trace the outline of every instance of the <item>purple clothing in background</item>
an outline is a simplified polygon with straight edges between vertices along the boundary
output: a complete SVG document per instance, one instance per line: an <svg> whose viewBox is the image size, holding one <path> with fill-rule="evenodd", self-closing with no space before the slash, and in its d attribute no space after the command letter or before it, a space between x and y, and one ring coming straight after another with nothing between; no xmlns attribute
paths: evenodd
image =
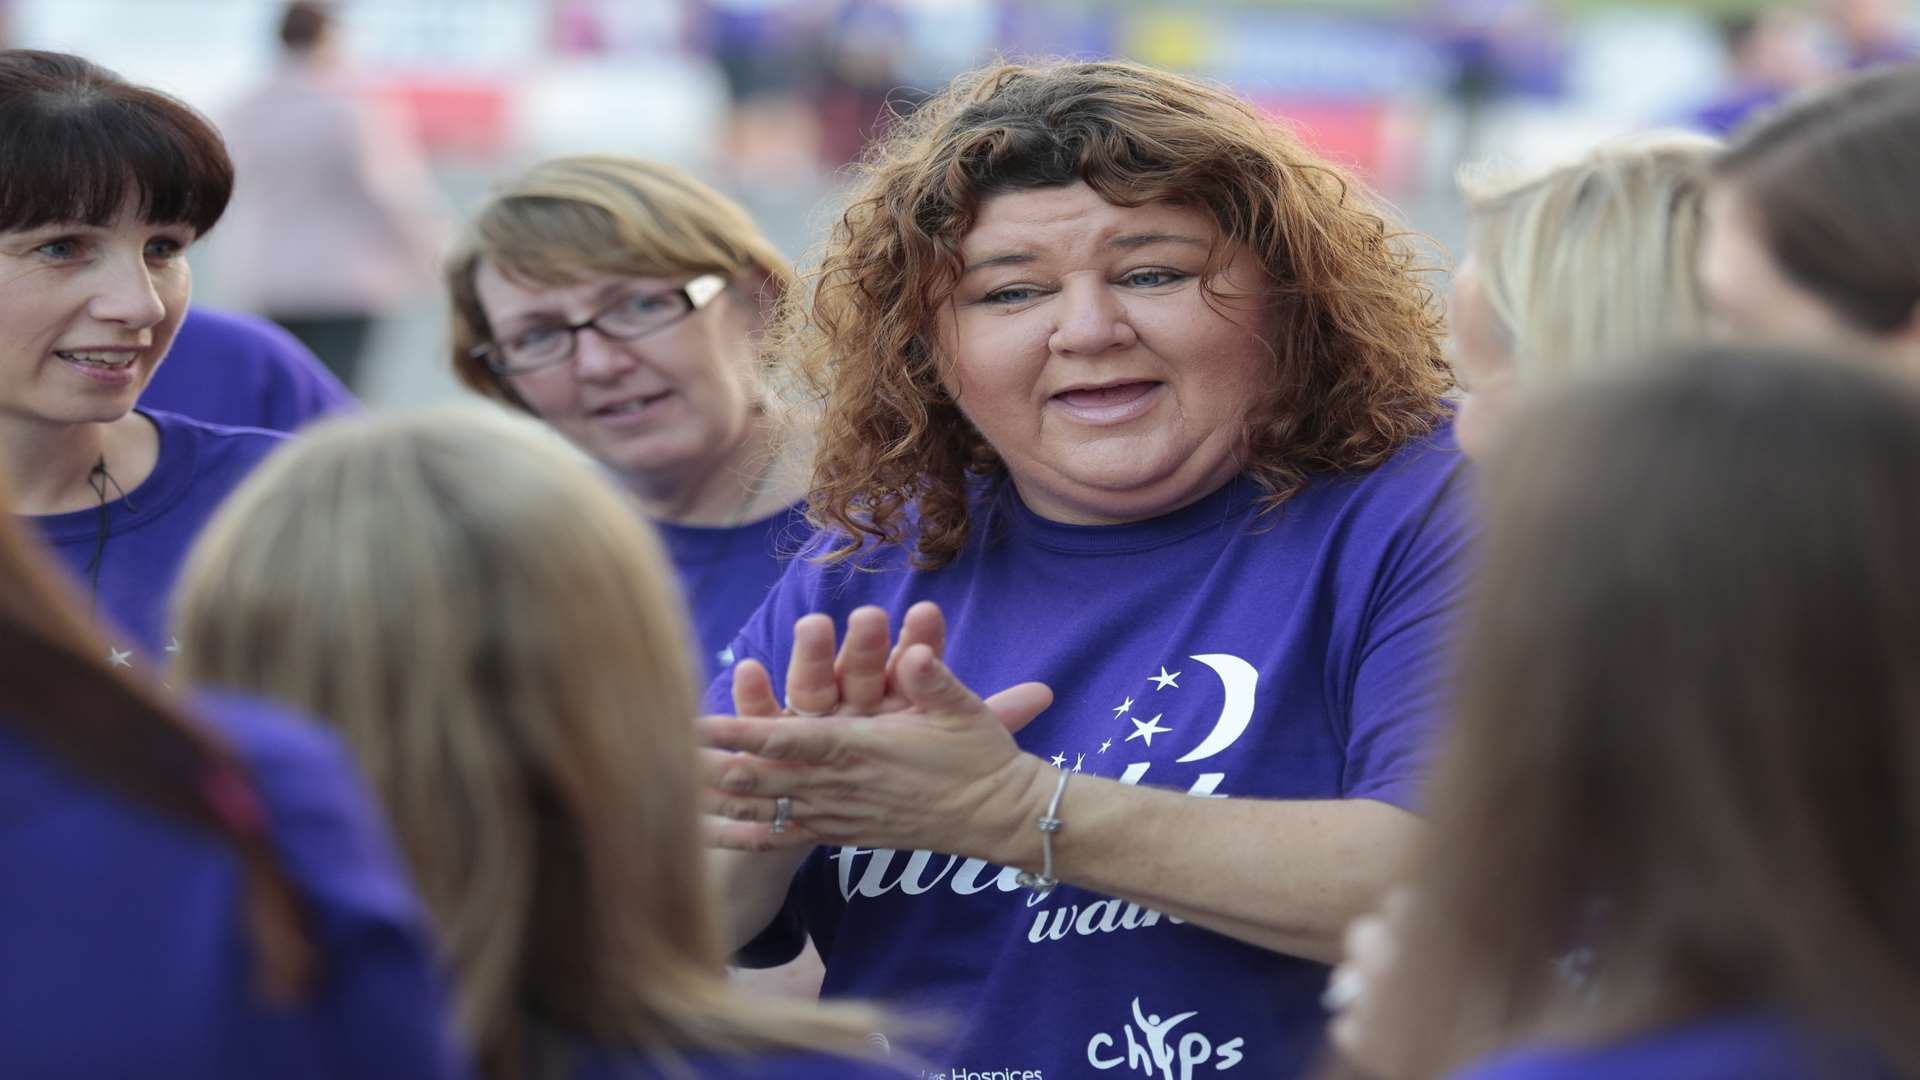
<svg viewBox="0 0 1920 1080"><path fill-rule="evenodd" d="M321 974L303 1004L271 1007L254 994L255 960L244 919L242 869L230 846L205 833L166 821L78 779L0 728L0 948L0 1060L7 1075L48 1080L68 1078L381 1078L433 1080L466 1075L448 1018L445 991L433 969L424 917L367 795L339 746L318 727L255 702L208 696L201 711L248 765L265 806L279 858L298 891Z"/></svg>
<svg viewBox="0 0 1920 1080"><path fill-rule="evenodd" d="M796 559L733 647L768 664L775 686L784 685L794 619L817 610L843 620L858 605L879 604L897 625L912 602L938 601L948 620L947 663L982 695L1033 679L1053 687L1055 704L1016 736L1022 748L1066 769L1209 797L1376 800L1415 806L1430 733L1442 711L1444 651L1471 530L1461 460L1448 429L1411 445L1374 471L1319 477L1275 513L1258 517L1257 488L1245 477L1161 519L1102 528L1061 524L1034 515L1006 482L984 485L975 499L967 548L944 569L914 572L901 548L874 555L871 573ZM769 936L803 922L826 961L825 992L955 1016L952 1042L925 1055L953 1075L1011 1069L1008 1075L1091 1076L1172 1054L1174 1075L1206 1075L1244 1065L1244 1076L1298 1076L1320 1045L1326 1017L1317 1001L1329 971L1066 884L1039 901L1004 869L949 855L844 849L813 852ZM764 964L799 945L760 941L748 953ZM710 688L707 710L730 711L727 679ZM1071 829L1072 784L1063 813Z"/></svg>
<svg viewBox="0 0 1920 1080"><path fill-rule="evenodd" d="M1454 1074L1454 1080L1613 1080L1630 1077L1634 1080L1892 1080L1892 1072L1871 1064L1858 1052L1838 1051L1822 1046L1774 1013L1752 1012L1718 1017L1631 1039L1592 1046L1540 1047L1510 1051Z"/></svg>
<svg viewBox="0 0 1920 1080"><path fill-rule="evenodd" d="M730 643L780 577L788 559L804 545L811 532L804 504L797 504L760 521L732 527L699 527L660 521L654 523L668 549L689 608L705 679L712 680L731 665Z"/></svg>
<svg viewBox="0 0 1920 1080"><path fill-rule="evenodd" d="M272 322L258 317L191 307L165 360L156 371L140 399L142 407L178 413L208 423L291 432L326 414L357 408L357 401L342 383L293 335Z"/></svg>
<svg viewBox="0 0 1920 1080"><path fill-rule="evenodd" d="M258 463L287 438L279 432L208 424L171 413L143 408L139 411L159 428L159 460L148 478L123 497L111 490L104 508L20 519L36 529L82 590L82 602L90 600L103 632L115 645L111 661L124 664L131 658L127 650L140 650L149 663L163 663L170 645L166 629L169 596L191 544L222 501Z"/></svg>

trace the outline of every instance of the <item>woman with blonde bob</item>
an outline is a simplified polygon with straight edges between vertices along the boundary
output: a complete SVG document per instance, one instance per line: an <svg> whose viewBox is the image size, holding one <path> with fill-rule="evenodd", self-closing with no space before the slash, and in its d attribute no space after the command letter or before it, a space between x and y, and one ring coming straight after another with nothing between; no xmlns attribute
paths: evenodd
<svg viewBox="0 0 1920 1080"><path fill-rule="evenodd" d="M783 340L819 395L819 454L809 506L826 531L788 572L733 646L741 661L709 696L707 780L719 828L732 934L768 962L797 946L796 923L820 945L828 993L936 1006L960 1021L933 1059L957 1075L1092 1075L1103 1070L1291 1076L1311 1057L1324 1021L1316 1000L1344 921L1370 905L1411 837L1423 742L1441 696L1436 671L1467 529L1458 506L1438 320L1416 256L1356 183L1229 92L1130 63L999 65L966 75L903 122L870 154L808 296L790 310ZM966 689L1015 687L988 704Z"/></svg>
<svg viewBox="0 0 1920 1080"><path fill-rule="evenodd" d="M1920 499L1920 394L1885 375L1817 353L1719 347L1659 357L1651 371L1573 385L1520 412L1488 467L1485 566L1463 630L1460 706L1432 786L1433 828L1415 861L1408 901L1355 931L1351 964L1335 984L1360 992L1335 1026L1336 1039L1371 1078L1394 1080L1447 1076L1477 1080L1865 1080L1920 1074L1920 672Z"/></svg>
<svg viewBox="0 0 1920 1080"><path fill-rule="evenodd" d="M685 644L685 616L659 544L627 498L573 450L530 421L467 407L317 427L231 499L191 558L177 606L182 678L292 702L340 729L385 804L455 973L458 1017L486 1076L865 1076L873 1069L835 1054L864 1048L865 1017L740 999L728 987L701 856L694 775L696 682Z"/></svg>
<svg viewBox="0 0 1920 1080"><path fill-rule="evenodd" d="M1708 332L1708 308L1694 270L1703 235L1703 192L1708 169L1720 144L1693 133L1653 133L1606 143L1579 159L1538 173L1516 175L1486 168L1465 172L1460 182L1471 216L1471 253L1454 274L1452 309L1455 366L1465 390L1456 424L1462 449L1478 457L1496 436L1517 390L1600 367L1654 347L1697 340Z"/></svg>
<svg viewBox="0 0 1920 1080"><path fill-rule="evenodd" d="M588 155L547 160L507 184L478 212L446 269L453 323L452 368L469 388L540 417L623 480L659 527L685 590L709 677L724 667L723 652L806 533L800 506L804 452L772 412L758 345L767 315L785 293L793 275L784 260L739 206L676 168L629 157Z"/></svg>

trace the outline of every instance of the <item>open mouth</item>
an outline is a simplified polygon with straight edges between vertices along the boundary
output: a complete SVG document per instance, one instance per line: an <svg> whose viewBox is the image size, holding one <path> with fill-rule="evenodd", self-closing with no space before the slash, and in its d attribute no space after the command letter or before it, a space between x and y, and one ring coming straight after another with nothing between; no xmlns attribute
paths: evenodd
<svg viewBox="0 0 1920 1080"><path fill-rule="evenodd" d="M1098 408L1125 404L1143 396L1159 384L1151 381L1134 381L1099 387L1070 390L1057 395L1057 399L1075 408Z"/></svg>
<svg viewBox="0 0 1920 1080"><path fill-rule="evenodd" d="M1100 425L1124 423L1145 414L1153 408L1164 385L1159 381L1139 380L1094 387L1075 388L1053 395L1051 400L1060 410L1079 422Z"/></svg>
<svg viewBox="0 0 1920 1080"><path fill-rule="evenodd" d="M131 352L78 352L56 351L55 355L66 361L80 366L107 371L115 371L124 369L132 365L139 354Z"/></svg>

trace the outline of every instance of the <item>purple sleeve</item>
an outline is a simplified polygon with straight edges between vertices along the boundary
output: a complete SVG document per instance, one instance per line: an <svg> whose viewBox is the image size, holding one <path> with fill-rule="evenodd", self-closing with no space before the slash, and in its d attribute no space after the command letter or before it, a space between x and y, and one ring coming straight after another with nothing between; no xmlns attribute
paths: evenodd
<svg viewBox="0 0 1920 1080"><path fill-rule="evenodd" d="M809 560L820 542L817 538L792 560L764 601L734 639L731 649L735 662L749 657L763 662L773 677L776 692L781 694L794 621L815 609L815 586L824 570ZM737 966L752 969L772 968L793 960L804 946L807 932L797 891L790 889L786 902L767 927L730 959ZM702 707L707 714L732 714L732 669L730 665L711 682Z"/></svg>
<svg viewBox="0 0 1920 1080"><path fill-rule="evenodd" d="M315 420L337 412L357 410L360 404L347 388L305 345L282 328L264 321L260 329L261 362L266 368L267 377L262 390L261 411L266 421L259 426L291 432Z"/></svg>
<svg viewBox="0 0 1920 1080"><path fill-rule="evenodd" d="M315 724L244 699L211 694L202 700L205 710L249 765L267 808L283 865L301 890L311 936L318 947L321 979L309 1006L318 1030L312 1052L332 1060L327 1075L379 1078L450 1078L468 1075L450 1021L447 992L434 962L425 918L370 796L341 747Z"/></svg>
<svg viewBox="0 0 1920 1080"><path fill-rule="evenodd" d="M1375 591L1350 691L1347 754L1342 781L1344 797L1373 799L1416 811L1433 737L1445 716L1449 699L1451 634L1464 592L1466 562L1474 531L1465 467L1456 464L1426 504L1422 518L1400 546Z"/></svg>
<svg viewBox="0 0 1920 1080"><path fill-rule="evenodd" d="M188 311L164 363L155 372L140 401L144 407L174 412L209 423L291 432L327 414L357 408L358 403L344 385L294 336L270 320L195 306Z"/></svg>
<svg viewBox="0 0 1920 1080"><path fill-rule="evenodd" d="M734 638L730 649L734 663L749 657L760 661L770 671L777 694L784 695L784 676L790 652L792 627L799 618L822 608L817 600L825 574L842 572L836 567L824 567L812 560L828 541L816 533L792 558L764 600ZM731 695L732 671L731 665L710 683L703 705L703 712L711 714L732 714L733 707Z"/></svg>

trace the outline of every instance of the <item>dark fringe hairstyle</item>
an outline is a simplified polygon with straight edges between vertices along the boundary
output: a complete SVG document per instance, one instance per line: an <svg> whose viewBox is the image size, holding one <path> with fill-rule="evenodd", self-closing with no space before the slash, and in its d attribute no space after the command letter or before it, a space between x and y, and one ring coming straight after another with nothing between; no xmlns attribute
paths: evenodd
<svg viewBox="0 0 1920 1080"><path fill-rule="evenodd" d="M211 121L170 95L127 82L116 74L75 55L32 50L4 50L0 52L0 182L0 231L19 231L67 221L102 227L112 221L131 197L142 221L155 224L185 224L202 236L221 218L232 192L235 173L224 142Z"/></svg>

